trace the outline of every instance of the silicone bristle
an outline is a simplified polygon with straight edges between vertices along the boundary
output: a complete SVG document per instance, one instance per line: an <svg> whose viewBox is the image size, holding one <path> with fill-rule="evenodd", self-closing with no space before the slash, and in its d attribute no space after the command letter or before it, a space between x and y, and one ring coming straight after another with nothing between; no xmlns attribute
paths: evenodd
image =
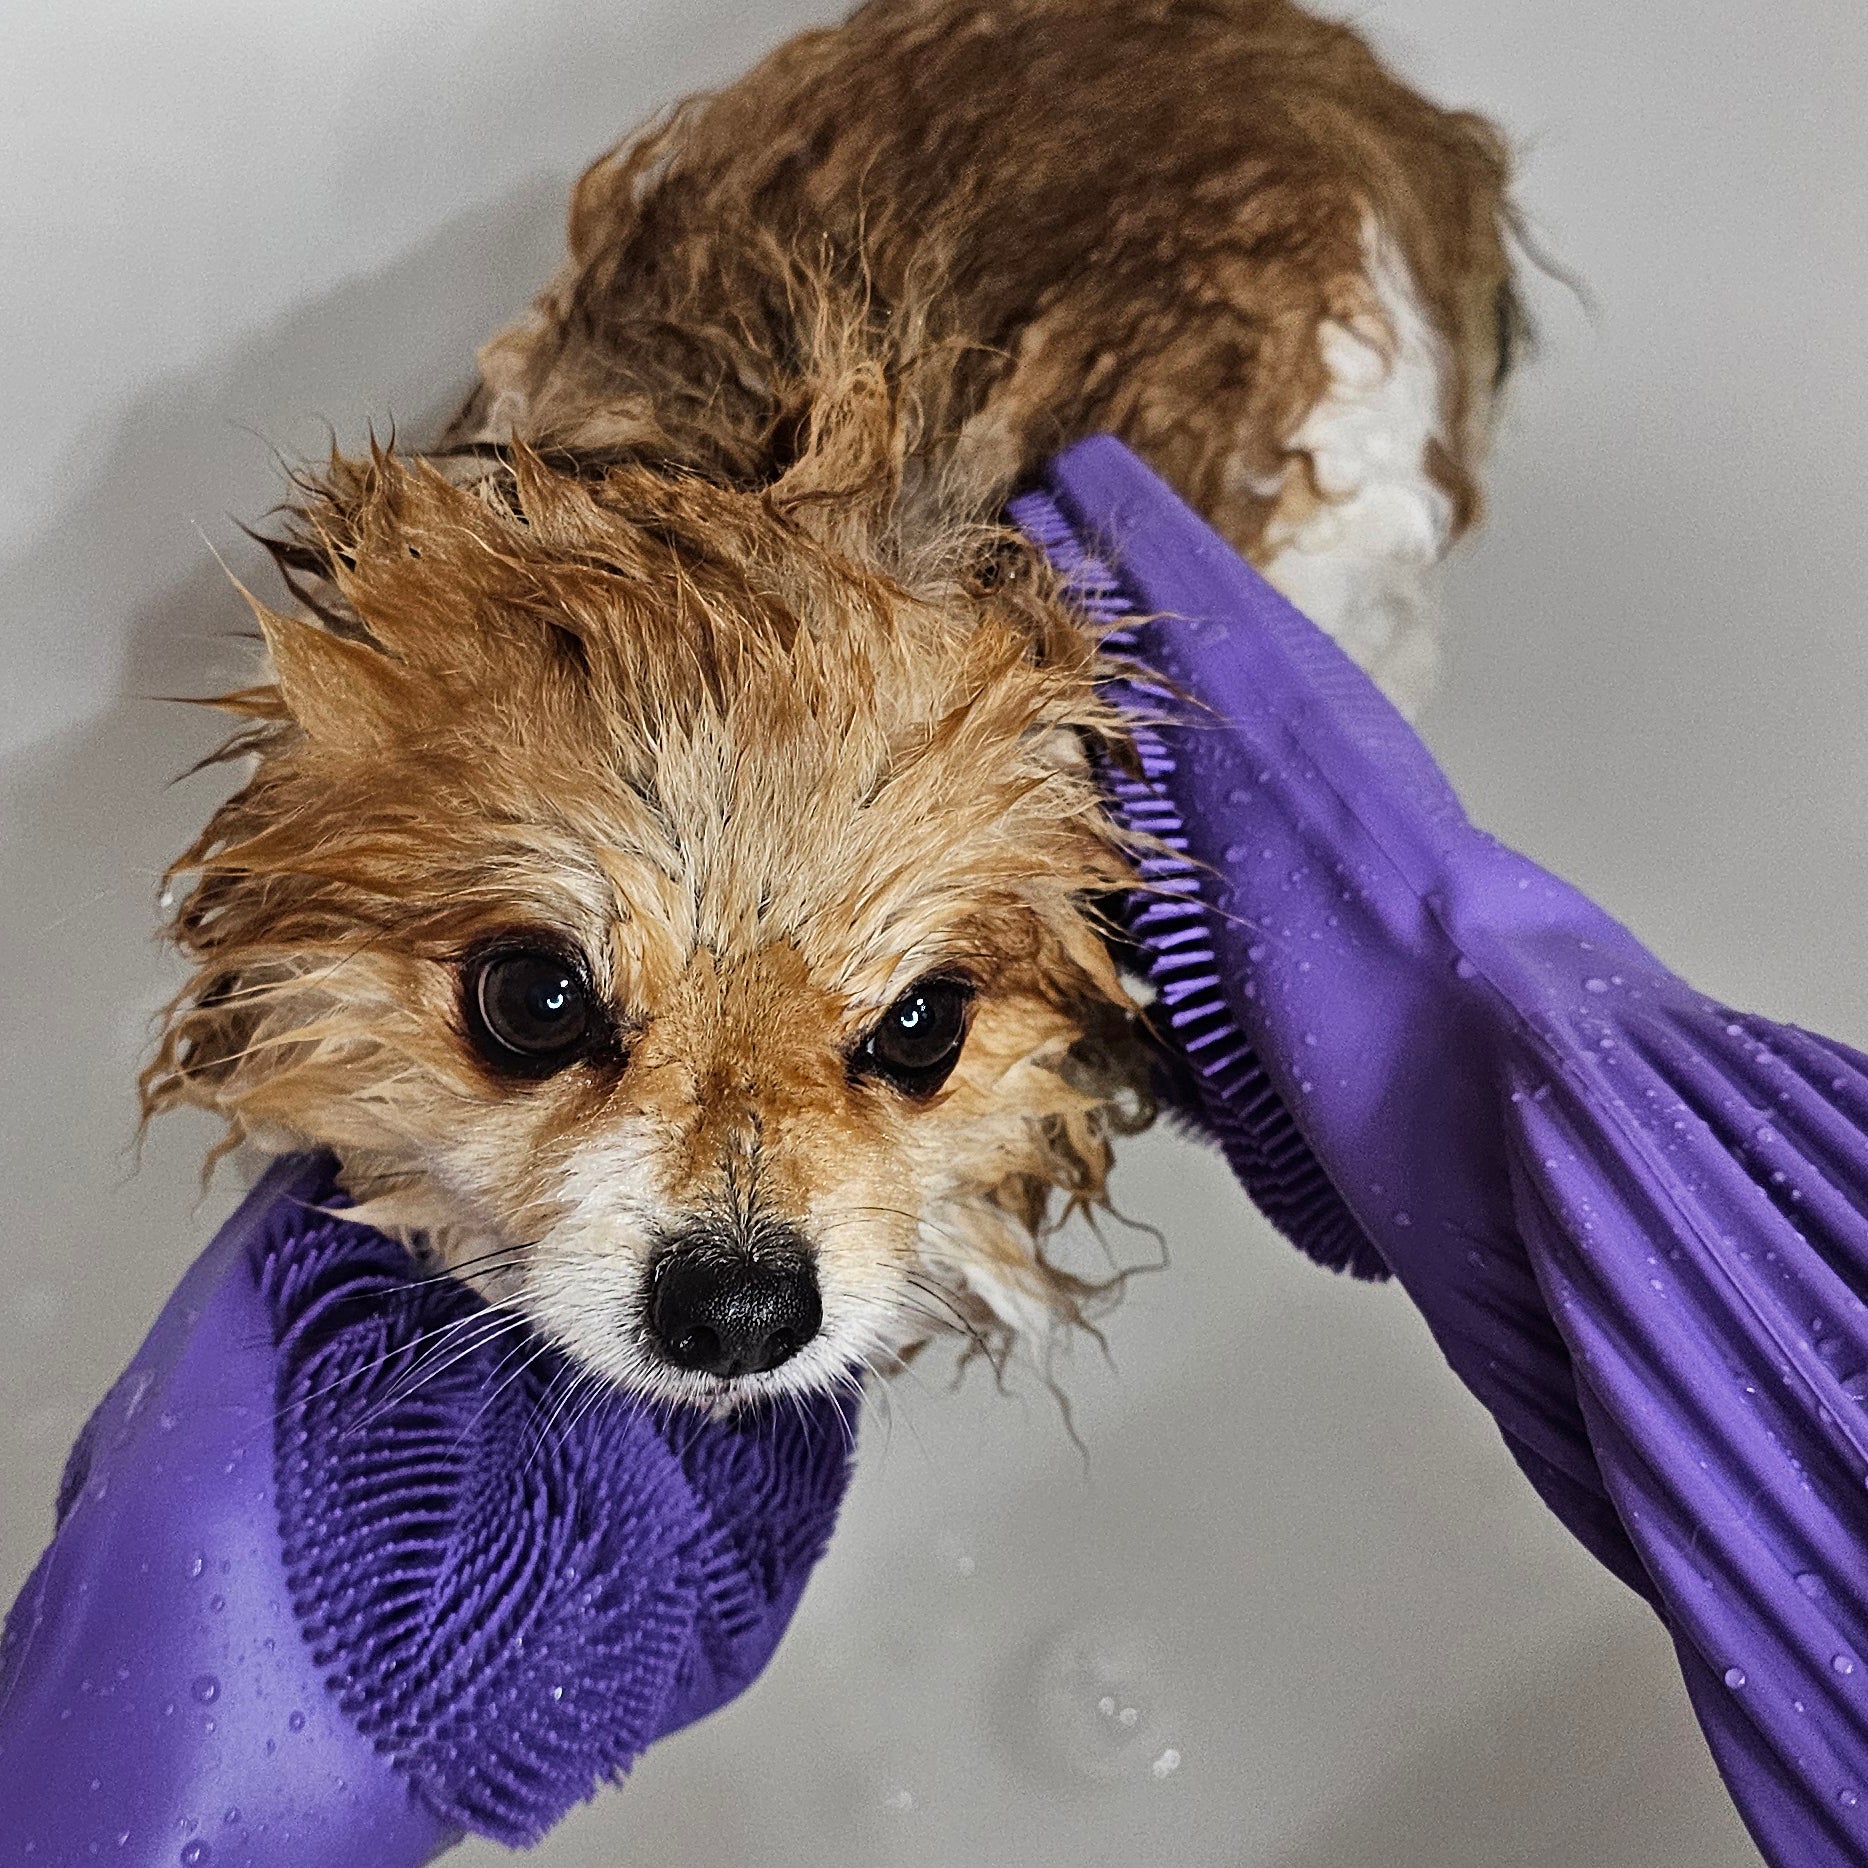
<svg viewBox="0 0 1868 1868"><path fill-rule="evenodd" d="M403 1248L342 1216L292 1202L271 1219L253 1247L253 1267L279 1343L275 1461L279 1525L295 1617L344 1711L404 1773L429 1809L457 1826L517 1847L534 1841L657 1737L736 1691L761 1666L834 1522L847 1467L842 1406L833 1400L704 1425L581 1379L558 1355L454 1279L414 1279Z"/></svg>
<svg viewBox="0 0 1868 1868"><path fill-rule="evenodd" d="M1175 1078L1190 1089L1185 1113L1216 1143L1250 1197L1284 1236L1320 1265L1366 1279L1386 1279L1389 1269L1330 1181L1230 1009L1216 959L1207 873L1189 858L1176 759L1151 719L1173 698L1150 684L1134 625L1138 608L1123 587L1119 569L1080 536L1055 498L1038 489L1011 501L1008 516L1049 559L1073 604L1102 632L1105 655L1134 662L1109 683L1111 696L1129 712L1140 776L1106 770L1103 783L1111 814L1136 841L1140 884L1124 905L1126 929L1158 994L1151 1027Z"/></svg>

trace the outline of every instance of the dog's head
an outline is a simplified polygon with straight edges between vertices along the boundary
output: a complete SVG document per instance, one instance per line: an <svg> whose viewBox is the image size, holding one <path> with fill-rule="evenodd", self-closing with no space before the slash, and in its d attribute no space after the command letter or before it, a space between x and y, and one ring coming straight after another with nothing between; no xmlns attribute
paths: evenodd
<svg viewBox="0 0 1868 1868"><path fill-rule="evenodd" d="M1094 646L1017 549L881 568L799 500L626 468L582 482L519 450L472 486L382 453L334 467L304 501L287 559L316 573L312 617L258 606L273 678L223 701L250 722L229 748L255 767L183 859L174 934L196 967L144 1082L149 1108L194 1102L271 1146L330 1145L369 1215L419 1241L599 1373L644 1391L703 1403L824 1384L947 1326L990 1332L1074 1310L1084 1290L1044 1258L1046 1216L1101 1192L1109 1131L1137 1114L1131 1014L1093 906L1129 872L1099 802L1085 745L1117 749L1121 730L1094 687Z"/></svg>

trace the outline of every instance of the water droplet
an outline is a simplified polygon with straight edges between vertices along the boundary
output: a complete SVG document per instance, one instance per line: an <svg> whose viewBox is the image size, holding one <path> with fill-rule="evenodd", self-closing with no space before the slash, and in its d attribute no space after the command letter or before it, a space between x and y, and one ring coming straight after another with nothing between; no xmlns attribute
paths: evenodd
<svg viewBox="0 0 1868 1868"><path fill-rule="evenodd" d="M201 1704L211 1704L218 1698L220 1691L220 1684L217 1678L210 1674L204 1674L195 1678L191 1685L191 1694Z"/></svg>
<svg viewBox="0 0 1868 1868"><path fill-rule="evenodd" d="M1831 1665L1834 1671L1840 1675L1847 1676L1852 1675L1856 1667L1855 1659L1846 1652L1839 1652L1832 1657Z"/></svg>
<svg viewBox="0 0 1868 1868"><path fill-rule="evenodd" d="M1140 1631L1119 1623L1100 1623L1063 1632L1039 1659L1034 1678L1033 1734L1042 1736L1051 1755L1077 1773L1103 1780L1129 1774L1158 1754L1164 1742L1157 1713L1156 1667L1151 1642Z"/></svg>
<svg viewBox="0 0 1868 1868"><path fill-rule="evenodd" d="M205 1555L197 1554L191 1560L186 1571L190 1578L197 1578L204 1573L206 1565Z"/></svg>
<svg viewBox="0 0 1868 1868"><path fill-rule="evenodd" d="M1797 1587L1807 1598L1816 1599L1825 1593L1825 1586L1821 1577L1811 1571L1803 1571L1796 1574L1795 1581Z"/></svg>
<svg viewBox="0 0 1868 1868"><path fill-rule="evenodd" d="M1465 980L1469 980L1477 976L1478 968L1470 959L1461 954L1455 961L1454 970L1456 977Z"/></svg>
<svg viewBox="0 0 1868 1868"><path fill-rule="evenodd" d="M1158 1780L1165 1779L1180 1767L1181 1757L1177 1749L1171 1747L1164 1750L1153 1762L1150 1768L1153 1776Z"/></svg>
<svg viewBox="0 0 1868 1868"><path fill-rule="evenodd" d="M303 1730L306 1723L306 1715L301 1711L295 1710L289 1715L287 1723L289 1730L295 1733Z"/></svg>
<svg viewBox="0 0 1868 1868"><path fill-rule="evenodd" d="M1731 1690L1736 1691L1743 1688L1747 1683L1747 1675L1741 1667L1733 1666L1725 1670L1723 1677L1725 1685Z"/></svg>
<svg viewBox="0 0 1868 1868"><path fill-rule="evenodd" d="M907 1788L896 1788L884 1798L885 1807L903 1813L913 1812L915 1806L915 1800L912 1793Z"/></svg>
<svg viewBox="0 0 1868 1868"><path fill-rule="evenodd" d="M1412 1227L1413 1221L1411 1214L1405 1210L1397 1210L1392 1215L1392 1223L1396 1226L1402 1228Z"/></svg>
<svg viewBox="0 0 1868 1868"><path fill-rule="evenodd" d="M197 1868L201 1864L209 1860L211 1853L210 1846L204 1841L198 1839L186 1843L181 1850L179 1858L183 1868Z"/></svg>
<svg viewBox="0 0 1868 1868"><path fill-rule="evenodd" d="M209 1600L209 1608L211 1612L218 1613L224 1611L226 1604L225 1596L216 1593Z"/></svg>
<svg viewBox="0 0 1868 1868"><path fill-rule="evenodd" d="M1598 976L1590 976L1583 981L1584 989L1591 994L1603 994L1609 990L1609 985L1607 980Z"/></svg>
<svg viewBox="0 0 1868 1868"><path fill-rule="evenodd" d="M239 1823L241 1819L241 1810L236 1806L231 1806L224 1812L223 1822L228 1826L233 1826Z"/></svg>
<svg viewBox="0 0 1868 1868"><path fill-rule="evenodd" d="M1846 1809L1855 1809L1860 1804L1860 1798L1857 1791L1849 1787L1845 1787L1837 1792L1837 1802Z"/></svg>
<svg viewBox="0 0 1868 1868"><path fill-rule="evenodd" d="M564 1688L560 1683L551 1687L550 1696L554 1702L561 1702L564 1697Z"/></svg>
<svg viewBox="0 0 1868 1868"><path fill-rule="evenodd" d="M1264 960L1269 949L1265 943L1259 942L1248 945L1246 956L1248 960L1255 963Z"/></svg>

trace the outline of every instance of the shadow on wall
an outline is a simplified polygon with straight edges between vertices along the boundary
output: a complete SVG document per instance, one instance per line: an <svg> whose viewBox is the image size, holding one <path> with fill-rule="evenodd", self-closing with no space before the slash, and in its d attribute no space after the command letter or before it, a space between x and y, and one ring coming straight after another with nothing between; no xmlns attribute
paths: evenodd
<svg viewBox="0 0 1868 1868"><path fill-rule="evenodd" d="M224 721L159 698L212 693L252 674L251 623L208 541L263 595L277 592L270 566L232 521L256 522L284 491L278 458L321 454L331 430L354 444L370 421L417 435L440 423L470 380L472 349L526 302L558 260L568 177L538 175L490 206L452 221L390 268L345 284L256 335L218 363L150 390L79 451L97 476L0 578L0 612L40 717L23 719L0 777L6 799L0 844L0 1012L15 1070L0 1085L0 1267L11 1295L0 1303L0 1415L11 1422L0 1493L23 1502L0 1521L0 1577L22 1575L48 1529L57 1464L89 1405L119 1368L232 1189L197 1214L199 1164L213 1129L204 1119L172 1118L152 1131L145 1164L136 1169L134 1075L149 1048L151 1016L178 983L179 967L154 942L160 872L197 830L226 786L224 773L176 780L222 736Z"/></svg>

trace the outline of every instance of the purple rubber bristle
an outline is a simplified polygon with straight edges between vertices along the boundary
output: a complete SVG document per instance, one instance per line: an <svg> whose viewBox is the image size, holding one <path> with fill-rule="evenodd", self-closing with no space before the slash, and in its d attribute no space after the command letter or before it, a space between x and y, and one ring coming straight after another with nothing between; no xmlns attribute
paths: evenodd
<svg viewBox="0 0 1868 1868"><path fill-rule="evenodd" d="M1367 1280L1386 1279L1390 1268L1336 1191L1224 1001L1213 935L1216 878L1188 857L1184 813L1175 789L1177 761L1149 717L1180 704L1175 694L1149 680L1135 628L1140 612L1115 566L1081 535L1055 496L1039 488L1009 502L1010 520L1045 554L1074 606L1101 632L1104 651L1119 667L1107 690L1128 715L1140 775L1106 770L1103 783L1111 814L1142 851L1135 864L1142 884L1125 902L1124 923L1157 996L1149 1024L1169 1066L1182 1112L1216 1144L1256 1205L1283 1235L1321 1266Z"/></svg>
<svg viewBox="0 0 1868 1868"><path fill-rule="evenodd" d="M453 1280L415 1280L401 1246L334 1213L292 1203L262 1230L253 1250L257 1285L274 1322L279 1362L275 1456L279 1524L295 1618L344 1711L449 1823L515 1845L535 1841L574 1803L623 1773L645 1746L729 1698L764 1665L832 1528L847 1474L850 1428L840 1399L709 1422L579 1378L558 1352Z"/></svg>

